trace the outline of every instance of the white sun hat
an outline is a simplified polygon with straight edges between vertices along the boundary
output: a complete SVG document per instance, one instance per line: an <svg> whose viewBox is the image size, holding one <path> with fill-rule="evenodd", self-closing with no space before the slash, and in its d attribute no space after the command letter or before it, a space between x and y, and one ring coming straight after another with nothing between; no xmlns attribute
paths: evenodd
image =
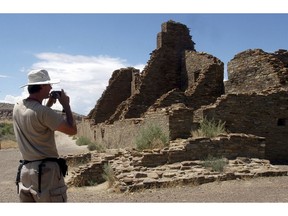
<svg viewBox="0 0 288 216"><path fill-rule="evenodd" d="M57 79L51 80L49 75L47 71L45 70L33 70L28 73L28 83L20 87L21 88L25 87L26 86L33 85L50 84L55 84L60 82L60 80L55 80Z"/></svg>

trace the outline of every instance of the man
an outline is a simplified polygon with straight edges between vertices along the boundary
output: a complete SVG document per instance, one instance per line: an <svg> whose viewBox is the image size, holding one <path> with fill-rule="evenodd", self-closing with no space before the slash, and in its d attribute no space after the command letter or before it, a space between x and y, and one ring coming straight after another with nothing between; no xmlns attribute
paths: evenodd
<svg viewBox="0 0 288 216"><path fill-rule="evenodd" d="M16 181L20 200L20 202L67 202L67 196L66 192L67 188L65 184L64 179L66 165L65 160L59 158L58 152L56 146L54 132L59 131L69 135L75 135L77 132L77 128L74 122L72 112L70 106L70 99L63 90L56 95L56 98L50 94L52 84L59 83L59 80L51 80L46 70L32 70L28 75L28 84L23 86L28 86L29 97L16 103L13 110L13 120L14 130L19 148L23 159L19 167ZM66 118L49 108L58 100L62 106L65 112ZM46 106L42 104L43 100L49 98Z"/></svg>

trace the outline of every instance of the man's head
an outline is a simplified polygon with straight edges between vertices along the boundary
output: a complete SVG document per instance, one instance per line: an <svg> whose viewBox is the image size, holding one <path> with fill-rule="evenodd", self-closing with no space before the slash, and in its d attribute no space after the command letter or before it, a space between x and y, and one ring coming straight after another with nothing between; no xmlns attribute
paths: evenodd
<svg viewBox="0 0 288 216"><path fill-rule="evenodd" d="M36 93L40 91L42 86L40 85L28 85L28 90L29 94L33 94Z"/></svg>

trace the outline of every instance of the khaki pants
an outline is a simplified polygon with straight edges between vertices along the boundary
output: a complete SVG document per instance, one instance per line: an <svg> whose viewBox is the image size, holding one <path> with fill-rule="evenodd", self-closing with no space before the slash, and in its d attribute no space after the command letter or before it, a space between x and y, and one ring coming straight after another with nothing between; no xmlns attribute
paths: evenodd
<svg viewBox="0 0 288 216"><path fill-rule="evenodd" d="M41 161L31 162L26 164L22 167L20 180L19 185L19 194L20 202L67 202L67 186L65 185L64 178L60 171L59 165L55 162L47 161L42 164L41 187L41 193L39 193L38 176L38 171L39 171L38 167Z"/></svg>

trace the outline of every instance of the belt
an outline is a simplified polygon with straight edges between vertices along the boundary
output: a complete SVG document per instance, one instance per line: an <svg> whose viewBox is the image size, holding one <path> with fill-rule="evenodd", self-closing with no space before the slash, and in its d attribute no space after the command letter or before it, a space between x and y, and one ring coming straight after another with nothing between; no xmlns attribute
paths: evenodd
<svg viewBox="0 0 288 216"><path fill-rule="evenodd" d="M23 164L24 165L32 162L36 162L41 161L42 162L51 161L56 162L60 159L56 158L46 158L42 159L36 160L29 161L31 160L20 160L19 162Z"/></svg>

